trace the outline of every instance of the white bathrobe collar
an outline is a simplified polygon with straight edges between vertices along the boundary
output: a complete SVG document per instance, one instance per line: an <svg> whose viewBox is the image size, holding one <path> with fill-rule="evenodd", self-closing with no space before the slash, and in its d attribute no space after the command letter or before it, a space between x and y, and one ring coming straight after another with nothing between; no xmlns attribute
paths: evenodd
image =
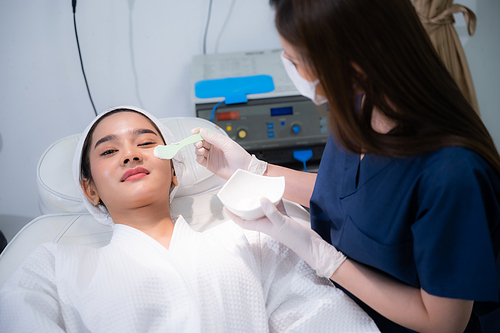
<svg viewBox="0 0 500 333"><path fill-rule="evenodd" d="M169 252L177 252L178 247L188 247L193 248L195 242L199 233L193 230L182 216L175 217L174 227L169 248L168 250L162 245L147 234L133 227L122 224L115 224L113 232L113 236L110 242L113 245L123 245L129 249L146 249L164 256ZM133 245L130 243L130 239L134 239ZM185 242L193 243L192 246Z"/></svg>

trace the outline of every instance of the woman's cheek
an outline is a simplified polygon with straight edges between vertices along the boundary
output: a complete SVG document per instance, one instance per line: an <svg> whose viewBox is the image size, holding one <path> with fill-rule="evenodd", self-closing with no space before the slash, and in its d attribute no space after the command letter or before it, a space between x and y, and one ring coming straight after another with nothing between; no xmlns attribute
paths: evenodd
<svg viewBox="0 0 500 333"><path fill-rule="evenodd" d="M99 180L107 182L111 179L111 175L109 170L101 163L95 163L92 167L91 169L92 175L95 181Z"/></svg>
<svg viewBox="0 0 500 333"><path fill-rule="evenodd" d="M108 170L104 170L103 174L102 172L102 177L107 180L109 180L111 177L110 172Z"/></svg>

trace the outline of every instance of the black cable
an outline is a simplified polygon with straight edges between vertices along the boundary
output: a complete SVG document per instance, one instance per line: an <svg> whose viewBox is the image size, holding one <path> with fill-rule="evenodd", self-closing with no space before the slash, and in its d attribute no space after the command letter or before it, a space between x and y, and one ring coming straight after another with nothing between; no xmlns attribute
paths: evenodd
<svg viewBox="0 0 500 333"><path fill-rule="evenodd" d="M209 3L209 8L208 13L207 20L205 28L204 36L203 41L203 54L206 54L206 43L208 31L211 15L212 6L213 0L210 0Z"/></svg>
<svg viewBox="0 0 500 333"><path fill-rule="evenodd" d="M84 69L82 57L79 43L77 30L76 19L76 12L75 8L76 6L76 2L77 1L73 0L73 10L74 26L76 39L78 50L81 66L82 71L85 82L90 100L95 114L97 117L97 112L93 101L92 98L88 84Z"/></svg>
<svg viewBox="0 0 500 333"><path fill-rule="evenodd" d="M232 14L232 12L234 8L236 0L232 0L229 10L223 25L220 31L215 44L215 48L214 53L218 53L218 48L220 40L222 35L225 30L228 23Z"/></svg>

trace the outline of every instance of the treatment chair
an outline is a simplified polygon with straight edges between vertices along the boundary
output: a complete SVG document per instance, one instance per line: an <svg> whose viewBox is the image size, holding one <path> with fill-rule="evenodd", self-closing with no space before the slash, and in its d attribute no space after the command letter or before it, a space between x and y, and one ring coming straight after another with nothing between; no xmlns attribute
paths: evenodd
<svg viewBox="0 0 500 333"><path fill-rule="evenodd" d="M106 226L96 221L86 210L72 177L72 158L80 133L59 140L49 147L40 158L37 168L37 180L40 211L42 215L29 222L8 244L0 256L0 288L14 271L18 268L25 258L41 244L47 242L86 245L94 247L101 247L109 243L112 233L112 227ZM191 145L180 150L185 167L184 176L170 208L173 216L181 214L194 230L203 231L228 220L223 211L223 206L216 195L225 181L210 172L195 161L194 147ZM204 119L192 117L174 117L161 119L178 140L191 135L191 128L204 127L221 134L227 135L221 128ZM298 221L304 223L309 223L309 214L303 207L295 203L284 201L288 214Z"/></svg>

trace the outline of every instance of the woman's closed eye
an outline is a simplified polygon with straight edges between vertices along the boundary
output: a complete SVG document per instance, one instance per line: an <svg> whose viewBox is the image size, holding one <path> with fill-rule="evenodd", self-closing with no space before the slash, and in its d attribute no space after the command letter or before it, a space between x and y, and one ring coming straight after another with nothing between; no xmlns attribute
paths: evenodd
<svg viewBox="0 0 500 333"><path fill-rule="evenodd" d="M147 141L149 142L145 142L138 145L139 146L143 147L146 146L146 147L149 146L153 145L157 145L157 142L153 142Z"/></svg>
<svg viewBox="0 0 500 333"><path fill-rule="evenodd" d="M104 156L112 154L118 151L115 149L109 149L107 150L106 150L100 154L100 156Z"/></svg>

